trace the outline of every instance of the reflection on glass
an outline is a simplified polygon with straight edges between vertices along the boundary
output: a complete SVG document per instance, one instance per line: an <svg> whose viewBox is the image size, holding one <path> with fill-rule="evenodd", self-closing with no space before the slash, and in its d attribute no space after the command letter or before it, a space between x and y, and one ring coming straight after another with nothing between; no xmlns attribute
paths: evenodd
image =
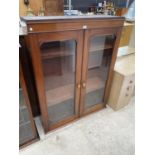
<svg viewBox="0 0 155 155"><path fill-rule="evenodd" d="M91 37L89 52L88 69L87 78L86 89L85 104L85 108L89 108L95 105L103 103L103 99L104 91L108 73L108 71L111 60L112 51L115 38L114 36L96 36L92 38Z"/></svg>
<svg viewBox="0 0 155 155"><path fill-rule="evenodd" d="M69 117L74 115L74 93L75 85L74 87L75 79L75 60L76 42L73 40L68 40L66 41L61 41L47 42L41 45L40 50L41 50L42 62L43 71L44 77L46 100L48 108L49 124L53 124L61 120Z"/></svg>
<svg viewBox="0 0 155 155"><path fill-rule="evenodd" d="M31 123L29 116L29 112L26 105L25 99L23 95L23 91L21 87L19 90L19 144L21 145L28 142L29 141L35 138L35 136L34 136L32 128Z"/></svg>

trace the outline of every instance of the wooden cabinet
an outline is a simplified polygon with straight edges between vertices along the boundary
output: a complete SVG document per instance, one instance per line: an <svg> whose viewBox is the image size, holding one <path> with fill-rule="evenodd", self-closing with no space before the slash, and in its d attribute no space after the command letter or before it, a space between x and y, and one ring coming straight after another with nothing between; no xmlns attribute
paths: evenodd
<svg viewBox="0 0 155 155"><path fill-rule="evenodd" d="M43 0L43 4L45 9L46 15L63 15L64 13L64 0Z"/></svg>
<svg viewBox="0 0 155 155"><path fill-rule="evenodd" d="M27 45L30 51L37 90L41 111L43 125L46 132L56 128L94 111L104 108L107 102L111 83L113 70L120 38L121 31L124 21L124 17L100 16L77 16L65 17L39 17L38 18L26 17L21 18L27 23L28 35L25 37L27 41Z"/></svg>
<svg viewBox="0 0 155 155"><path fill-rule="evenodd" d="M34 122L30 105L30 101L28 96L27 89L26 85L22 68L21 64L20 63L20 67L19 76L20 74L19 80L20 78L19 87L19 144L21 148L24 145L26 145L33 142L33 141L37 140L37 134Z"/></svg>
<svg viewBox="0 0 155 155"><path fill-rule="evenodd" d="M135 74L135 70L134 68L135 64L134 61L135 57L134 54L130 54L130 55L119 58L116 62L114 74L112 84L111 90L108 101L108 105L115 110L118 110L122 108L128 104L133 94L134 90L135 82L134 78Z"/></svg>
<svg viewBox="0 0 155 155"><path fill-rule="evenodd" d="M122 30L121 38L119 46L121 47L124 46L128 46L130 41L131 35L133 30L134 24L125 22L124 25L123 29Z"/></svg>

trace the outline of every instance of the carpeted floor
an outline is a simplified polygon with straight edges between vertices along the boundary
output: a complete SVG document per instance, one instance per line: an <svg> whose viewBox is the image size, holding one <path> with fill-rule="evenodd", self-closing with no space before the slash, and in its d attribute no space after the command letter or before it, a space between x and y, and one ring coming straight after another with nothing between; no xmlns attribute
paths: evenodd
<svg viewBox="0 0 155 155"><path fill-rule="evenodd" d="M20 151L20 155L134 155L135 149L134 133L135 125L135 111L134 98L132 98L130 102L127 106L120 110L115 112L109 107L98 112L94 113L79 120L67 126L57 130L48 134L44 140L40 141L29 146Z"/></svg>

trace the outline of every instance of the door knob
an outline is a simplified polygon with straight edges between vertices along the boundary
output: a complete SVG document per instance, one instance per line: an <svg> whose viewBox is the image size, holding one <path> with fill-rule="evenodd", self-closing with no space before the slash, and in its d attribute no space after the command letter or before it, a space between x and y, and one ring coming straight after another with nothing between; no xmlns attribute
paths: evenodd
<svg viewBox="0 0 155 155"><path fill-rule="evenodd" d="M81 88L81 85L79 84L77 84L77 88Z"/></svg>
<svg viewBox="0 0 155 155"><path fill-rule="evenodd" d="M82 84L83 89L84 88L86 87L86 83L84 81Z"/></svg>

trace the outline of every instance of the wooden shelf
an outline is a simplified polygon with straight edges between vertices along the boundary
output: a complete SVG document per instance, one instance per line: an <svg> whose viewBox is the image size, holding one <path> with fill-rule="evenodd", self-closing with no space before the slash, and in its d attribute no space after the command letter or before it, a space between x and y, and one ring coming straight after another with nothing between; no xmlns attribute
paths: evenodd
<svg viewBox="0 0 155 155"><path fill-rule="evenodd" d="M102 79L98 77L95 77L91 78L87 80L86 93L88 93L94 91L98 89L100 89L104 87L104 83Z"/></svg>
<svg viewBox="0 0 155 155"><path fill-rule="evenodd" d="M89 51L89 52L102 51L106 49L110 49L114 46L113 45L109 43L105 44L105 46L102 45L104 44L98 43L94 44L96 45L91 46L90 50Z"/></svg>
<svg viewBox="0 0 155 155"><path fill-rule="evenodd" d="M74 48L69 48L63 47L59 48L61 47L52 47L54 48L47 49L43 49L40 51L42 51L41 55L43 60L45 59L49 59L59 57L67 56L71 56L75 55L75 52ZM95 45L94 45L90 48L90 52L101 51L105 50L106 49L111 49L113 47L111 43L109 43L105 44L105 46L99 42L100 43L95 43Z"/></svg>
<svg viewBox="0 0 155 155"><path fill-rule="evenodd" d="M56 104L58 104L66 100L68 100L72 98L74 98L74 86L73 84L69 84L69 85L64 86L53 89L46 91L46 95L47 103L48 106L52 106ZM88 79L87 83L86 92L87 93L89 93L90 92L104 87L104 84L102 79L98 77L96 77Z"/></svg>
<svg viewBox="0 0 155 155"><path fill-rule="evenodd" d="M46 91L46 97L48 106L51 106L62 102L66 100L70 99L74 97L74 86L75 85L72 84L64 86L49 90L50 91Z"/></svg>
<svg viewBox="0 0 155 155"><path fill-rule="evenodd" d="M56 47L49 49L44 49L40 50L42 51L41 57L42 55L42 59L49 59L58 57L67 56L74 55L75 53L74 49L72 48L60 47L62 48Z"/></svg>

